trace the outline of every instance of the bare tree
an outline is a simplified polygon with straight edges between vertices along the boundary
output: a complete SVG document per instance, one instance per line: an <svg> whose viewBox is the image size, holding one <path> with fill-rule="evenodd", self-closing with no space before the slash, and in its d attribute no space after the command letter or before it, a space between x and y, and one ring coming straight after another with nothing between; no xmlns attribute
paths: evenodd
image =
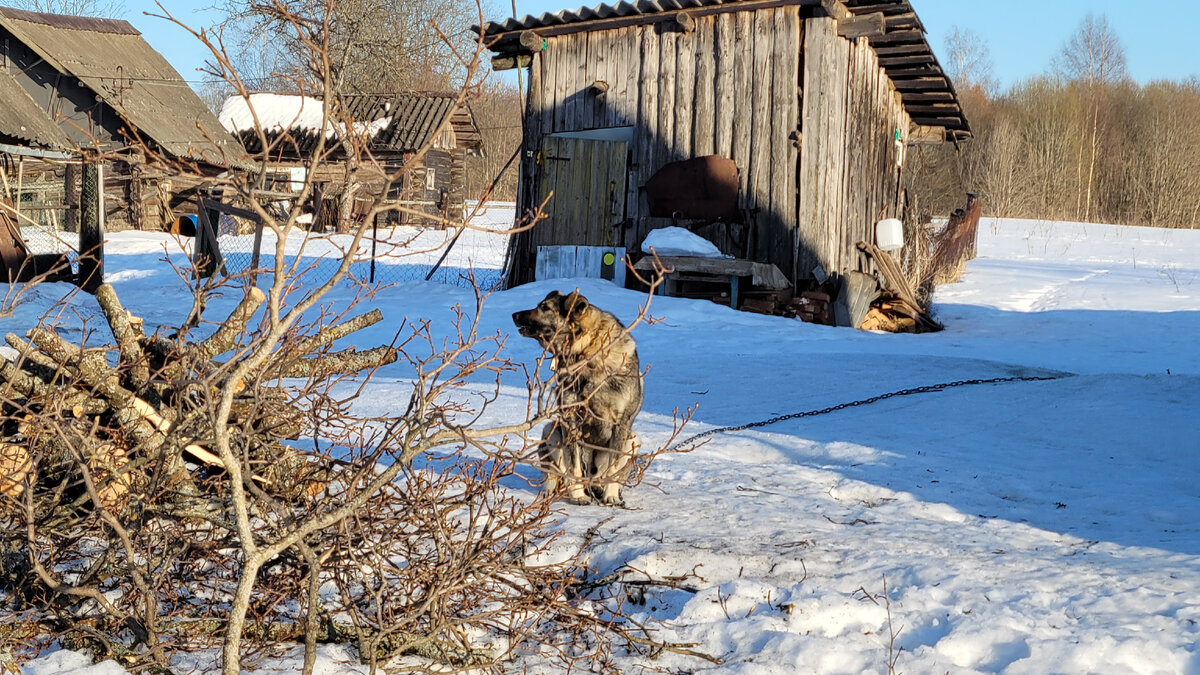
<svg viewBox="0 0 1200 675"><path fill-rule="evenodd" d="M349 91L366 92L445 89L461 84L462 71L457 66L460 53L470 50L475 37L470 28L481 14L475 0L342 0L333 4L320 0L289 0L267 4L250 0L224 0L223 8L229 17L224 26L225 42L234 65L252 81L260 81L260 89L290 85L294 73L317 74L308 59L312 53L274 6L284 8L289 16L314 18L329 7L323 30L328 32L331 76Z"/></svg>
<svg viewBox="0 0 1200 675"><path fill-rule="evenodd" d="M1108 86L1127 80L1129 76L1124 51L1119 38L1105 16L1089 13L1053 60L1052 68L1056 75L1083 88L1089 99L1089 139L1080 146L1078 166L1082 187L1080 216L1085 220L1091 219L1097 161L1104 120L1102 113L1104 92ZM1083 156L1086 151L1087 157L1085 178Z"/></svg>
<svg viewBox="0 0 1200 675"><path fill-rule="evenodd" d="M50 13L83 16L111 18L118 18L124 15L125 11L124 3L120 0L12 0L12 6L32 11Z"/></svg>
<svg viewBox="0 0 1200 675"><path fill-rule="evenodd" d="M972 87L978 89L988 96L994 95L998 87L994 74L994 65L987 42L981 36L971 29L954 26L946 39L947 54L946 70L959 89Z"/></svg>

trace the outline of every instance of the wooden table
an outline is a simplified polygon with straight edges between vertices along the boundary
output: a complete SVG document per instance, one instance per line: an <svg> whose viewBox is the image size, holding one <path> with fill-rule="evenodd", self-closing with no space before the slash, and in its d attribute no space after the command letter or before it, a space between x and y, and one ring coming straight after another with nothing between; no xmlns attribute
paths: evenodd
<svg viewBox="0 0 1200 675"><path fill-rule="evenodd" d="M679 281L686 279L709 281L729 281L731 308L738 309L740 289L742 280L748 280L752 287L780 290L791 285L784 274L773 264L733 258L677 257L659 257L658 259L666 269L665 283L658 288L659 295L676 295ZM654 258L647 256L636 262L633 269L644 272L654 272Z"/></svg>

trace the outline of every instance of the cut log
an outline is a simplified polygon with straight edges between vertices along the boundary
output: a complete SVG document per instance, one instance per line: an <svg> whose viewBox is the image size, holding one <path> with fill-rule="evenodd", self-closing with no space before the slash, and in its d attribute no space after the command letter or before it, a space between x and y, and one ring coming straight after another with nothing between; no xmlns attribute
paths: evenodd
<svg viewBox="0 0 1200 675"><path fill-rule="evenodd" d="M238 336L244 333L246 325L265 300L265 295L259 288L251 287L239 304L213 335L202 342L197 350L199 358L209 360L234 348L236 344Z"/></svg>

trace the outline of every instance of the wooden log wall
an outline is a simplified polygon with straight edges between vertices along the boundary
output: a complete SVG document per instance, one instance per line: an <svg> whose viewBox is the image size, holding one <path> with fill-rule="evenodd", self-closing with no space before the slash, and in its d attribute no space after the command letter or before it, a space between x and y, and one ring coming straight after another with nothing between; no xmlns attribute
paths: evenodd
<svg viewBox="0 0 1200 675"><path fill-rule="evenodd" d="M800 168L797 277L807 279L818 265L827 273L837 271L869 271L869 262L855 248L857 241L874 242L874 222L883 217L902 217L901 162L911 122L896 91L865 38L850 41L838 36L835 22L829 18L809 18L805 32L804 98L802 115L803 145ZM899 144L894 138L898 129L901 137Z"/></svg>
<svg viewBox="0 0 1200 675"><path fill-rule="evenodd" d="M874 221L897 211L897 158L903 147L892 141L896 128L906 137L910 122L898 96L864 37L852 42L837 35L836 21L828 17L812 18L797 5L696 16L688 32L672 21L552 36L532 58L519 197L521 209L532 209L541 202L542 152L546 135L614 127L633 127L625 202L626 224L622 245L637 252L652 223L643 186L663 164L713 153L733 159L739 168L741 209L753 225L753 258L776 264L786 275L805 280L818 265L828 273L863 268L855 242L872 239ZM508 283L531 281L536 243L578 244L528 233L513 238Z"/></svg>

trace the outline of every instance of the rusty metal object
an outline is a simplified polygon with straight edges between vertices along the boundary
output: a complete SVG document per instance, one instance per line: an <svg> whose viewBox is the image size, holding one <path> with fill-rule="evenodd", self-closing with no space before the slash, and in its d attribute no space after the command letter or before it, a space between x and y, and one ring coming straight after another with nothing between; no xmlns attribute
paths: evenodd
<svg viewBox="0 0 1200 675"><path fill-rule="evenodd" d="M678 217L688 219L715 220L736 218L739 185L737 164L732 160L716 155L711 155L667 164L651 177L646 185L651 217Z"/></svg>

